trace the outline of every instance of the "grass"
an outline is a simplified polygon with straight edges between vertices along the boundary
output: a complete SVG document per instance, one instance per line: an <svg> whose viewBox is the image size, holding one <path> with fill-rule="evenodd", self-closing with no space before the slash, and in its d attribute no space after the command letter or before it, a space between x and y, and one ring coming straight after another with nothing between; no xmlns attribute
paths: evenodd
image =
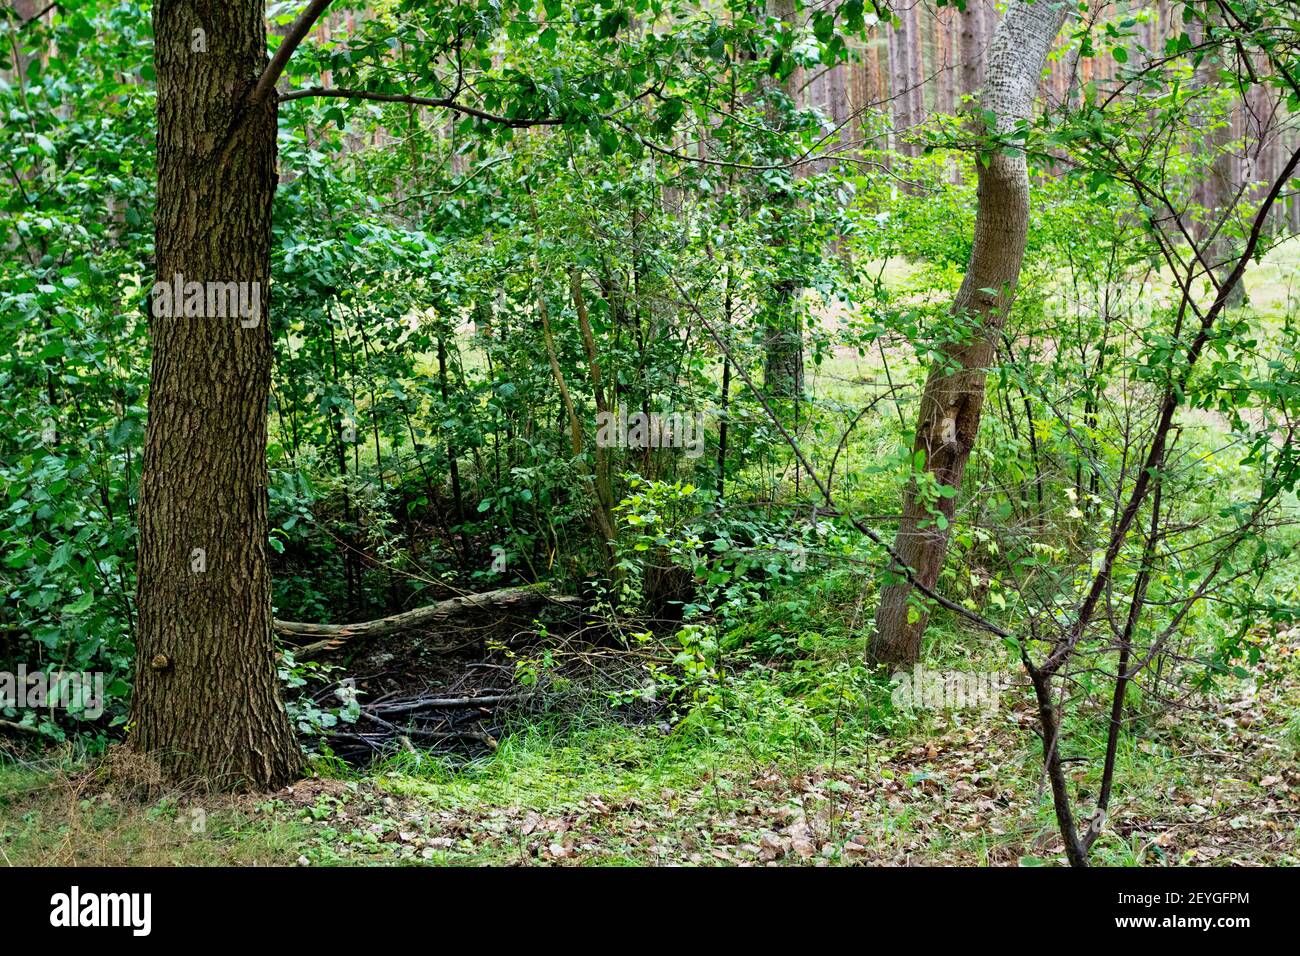
<svg viewBox="0 0 1300 956"><path fill-rule="evenodd" d="M118 792L85 767L30 767L15 763L0 764L0 859L7 865L54 866L275 865L294 861L296 847L309 836L309 829L290 816L263 812L243 800L232 798L198 798L174 794L146 802Z"/></svg>
<svg viewBox="0 0 1300 956"><path fill-rule="evenodd" d="M1041 758L1029 694L1014 687L995 712L895 712L879 694L838 697L832 692L851 644L829 639L810 654L810 666L745 669L721 689L716 700L666 733L659 724L626 725L597 702L584 712L522 720L489 755L467 761L426 753L405 753L360 773L321 759L311 777L275 794L232 799L180 795L142 802L114 789L111 772L77 765L0 765L0 859L13 864L349 865L366 864L640 865L1055 864L1062 860L1048 795L1038 779ZM1298 631L1272 641L1265 661L1284 677L1251 695L1235 680L1198 715L1148 714L1122 739L1113 816L1094 852L1095 863L1118 866L1202 863L1296 864L1300 817ZM1071 720L1069 754L1090 759L1071 764L1081 809L1088 810L1097 787L1105 721L1096 713ZM829 674L819 685L806 675Z"/></svg>
<svg viewBox="0 0 1300 956"><path fill-rule="evenodd" d="M1280 243L1269 251L1260 262L1248 269L1244 279L1251 305L1258 312L1265 315L1275 315L1294 314L1300 289L1297 278L1300 273L1300 238L1293 237Z"/></svg>

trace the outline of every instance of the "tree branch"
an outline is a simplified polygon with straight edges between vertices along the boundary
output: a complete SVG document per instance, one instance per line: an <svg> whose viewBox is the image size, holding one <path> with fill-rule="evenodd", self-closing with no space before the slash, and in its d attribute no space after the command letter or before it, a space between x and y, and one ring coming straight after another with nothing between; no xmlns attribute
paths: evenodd
<svg viewBox="0 0 1300 956"><path fill-rule="evenodd" d="M508 117L490 113L458 102L452 97L436 98L405 94L383 93L352 89L315 87L291 91L280 97L280 102L312 97L327 97L400 103L447 109L469 116L515 128L562 125L566 120L559 117Z"/></svg>
<svg viewBox="0 0 1300 956"><path fill-rule="evenodd" d="M1200 328L1184 354L1177 380L1168 384L1147 456L1137 476L1124 510L1111 533L1103 560L1081 605L1070 633L1047 658L1042 669L1049 674L1059 669L1081 639L1091 621L1097 605L1110 582L1114 565L1140 508L1145 501L1156 472L1162 467L1167 437L1188 382L1219 315L1226 307L1233 290L1240 282L1255 252L1264 230L1268 215L1286 183L1300 165L1300 149L1296 149L1283 168L1257 211L1243 250L1234 268L1219 288L1212 304L1201 320Z"/></svg>
<svg viewBox="0 0 1300 956"><path fill-rule="evenodd" d="M256 106L266 100L273 90L293 53L333 0L312 0L296 20L258 81L251 98L251 105Z"/></svg>

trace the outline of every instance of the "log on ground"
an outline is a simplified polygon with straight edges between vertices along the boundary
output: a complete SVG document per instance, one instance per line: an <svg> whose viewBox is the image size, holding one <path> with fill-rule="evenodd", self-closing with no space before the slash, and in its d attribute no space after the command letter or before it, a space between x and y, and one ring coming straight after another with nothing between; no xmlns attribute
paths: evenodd
<svg viewBox="0 0 1300 956"><path fill-rule="evenodd" d="M497 612L515 613L549 605L572 607L582 604L578 597L558 594L544 587L514 587L461 596L375 620L342 625L310 623L274 620L274 628L277 635L290 644L317 638L314 642L301 644L294 649L297 659L306 659L336 650L346 644L385 636L408 630L433 626L477 610Z"/></svg>

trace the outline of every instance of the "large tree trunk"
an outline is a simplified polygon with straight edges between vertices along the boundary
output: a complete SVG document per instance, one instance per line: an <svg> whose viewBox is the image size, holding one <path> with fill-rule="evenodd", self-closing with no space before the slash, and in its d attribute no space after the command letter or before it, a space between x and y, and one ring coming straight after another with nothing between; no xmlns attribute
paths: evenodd
<svg viewBox="0 0 1300 956"><path fill-rule="evenodd" d="M267 405L272 352L267 312L272 200L276 182L276 107L274 95L252 109L247 100L266 62L264 0L158 0L153 11L158 99L156 253L159 282L258 282L261 309L258 319L154 316L148 422L139 505L139 611L131 747L157 762L165 781L224 789L276 787L297 775L302 760L278 692L273 653L270 580L267 553Z"/></svg>
<svg viewBox="0 0 1300 956"><path fill-rule="evenodd" d="M914 449L923 456L924 467L938 483L958 489L978 431L987 370L1019 277L1025 244L1029 204L1027 168L1023 153L989 150L978 166L978 203L971 258L951 312L965 317L968 333L941 347L943 360L931 369L922 395ZM986 63L986 84L980 105L994 116L997 132L1005 133L1030 116L1046 57L1068 11L1062 0L1013 1L993 38ZM903 513L893 547L921 585L932 588L937 582L947 548L956 497L940 498L935 506L942 519L937 519L917 494L917 482L910 482L904 494ZM925 610L909 606L912 585L899 579L882 590L870 652L874 660L899 664L917 661L926 621Z"/></svg>

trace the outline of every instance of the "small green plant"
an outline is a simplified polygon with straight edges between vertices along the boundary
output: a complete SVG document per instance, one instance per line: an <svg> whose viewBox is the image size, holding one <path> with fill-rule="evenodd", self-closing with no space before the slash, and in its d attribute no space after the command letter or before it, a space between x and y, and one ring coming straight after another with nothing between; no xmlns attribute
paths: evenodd
<svg viewBox="0 0 1300 956"><path fill-rule="evenodd" d="M309 737L321 737L341 723L354 724L360 716L359 691L350 678L334 682L331 676L342 671L340 666L316 661L298 661L290 649L282 653L278 666L279 677L285 690L285 706L291 720L300 733ZM336 703L321 703L323 693L327 701L331 695ZM307 693L305 688L317 687L316 694Z"/></svg>

